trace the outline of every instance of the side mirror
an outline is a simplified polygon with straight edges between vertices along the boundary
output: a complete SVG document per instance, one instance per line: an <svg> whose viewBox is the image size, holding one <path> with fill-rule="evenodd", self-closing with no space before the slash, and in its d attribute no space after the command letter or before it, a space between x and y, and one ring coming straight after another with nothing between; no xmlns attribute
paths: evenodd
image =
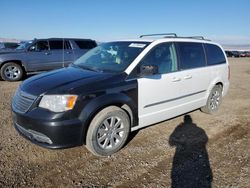
<svg viewBox="0 0 250 188"><path fill-rule="evenodd" d="M32 46L27 50L30 51L36 51L36 46Z"/></svg>
<svg viewBox="0 0 250 188"><path fill-rule="evenodd" d="M139 72L140 70L140 75L143 76L148 76L153 75L158 73L158 66L154 65L143 65L139 67L141 68L140 69Z"/></svg>

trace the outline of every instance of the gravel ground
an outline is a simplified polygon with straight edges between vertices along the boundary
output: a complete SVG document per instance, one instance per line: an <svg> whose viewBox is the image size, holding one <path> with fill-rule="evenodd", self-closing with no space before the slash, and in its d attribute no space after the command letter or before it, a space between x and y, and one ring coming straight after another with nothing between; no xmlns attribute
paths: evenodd
<svg viewBox="0 0 250 188"><path fill-rule="evenodd" d="M206 187L249 187L250 183L250 86L250 58L231 58L230 62L231 74L231 82L229 94L225 97L219 112L214 115L207 115L198 110L190 113L186 116L181 116L149 127L134 133L127 145L119 152L109 157L101 158L92 155L84 146L62 150L48 150L35 145L21 137L12 126L10 104L11 98L20 82L13 83L0 81L0 187L153 187Z"/></svg>

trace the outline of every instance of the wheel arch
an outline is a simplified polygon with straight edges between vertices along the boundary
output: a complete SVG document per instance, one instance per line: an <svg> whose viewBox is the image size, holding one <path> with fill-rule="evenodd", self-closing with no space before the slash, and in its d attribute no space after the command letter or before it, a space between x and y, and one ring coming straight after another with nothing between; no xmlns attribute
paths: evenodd
<svg viewBox="0 0 250 188"><path fill-rule="evenodd" d="M24 73L26 73L26 69L21 60L9 60L2 62L0 65L0 70L4 64L5 65L7 63L12 63L10 62L15 63L19 65L21 65L19 66L23 69Z"/></svg>
<svg viewBox="0 0 250 188"><path fill-rule="evenodd" d="M217 79L213 81L209 86L207 90L206 96L206 100L208 98L211 91L214 87L214 86L219 85L222 87L222 92L223 90L224 85L223 82L219 79Z"/></svg>
<svg viewBox="0 0 250 188"><path fill-rule="evenodd" d="M91 121L98 112L109 106L116 106L124 110L128 115L130 119L130 126L136 125L138 122L138 116L137 107L136 105L130 97L125 94L121 93L116 93L118 94L108 94L101 96L95 98L88 103L82 110L80 116L81 121L83 122L82 135L82 143L85 144L86 142L86 135Z"/></svg>

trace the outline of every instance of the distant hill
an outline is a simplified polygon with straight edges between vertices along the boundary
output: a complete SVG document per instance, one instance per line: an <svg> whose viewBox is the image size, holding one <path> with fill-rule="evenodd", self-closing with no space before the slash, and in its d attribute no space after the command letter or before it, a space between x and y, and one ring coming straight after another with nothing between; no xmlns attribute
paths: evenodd
<svg viewBox="0 0 250 188"><path fill-rule="evenodd" d="M250 44L248 45L243 44L245 45L231 45L227 44L223 45L222 43L222 45L225 50L228 50L235 51L233 50L238 51L250 51Z"/></svg>
<svg viewBox="0 0 250 188"><path fill-rule="evenodd" d="M4 38L0 38L0 42L19 42L22 41L18 39Z"/></svg>

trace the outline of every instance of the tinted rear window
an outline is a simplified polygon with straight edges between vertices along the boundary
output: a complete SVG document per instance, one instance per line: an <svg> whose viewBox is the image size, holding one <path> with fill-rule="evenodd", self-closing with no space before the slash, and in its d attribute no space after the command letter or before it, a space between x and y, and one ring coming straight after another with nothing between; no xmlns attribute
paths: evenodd
<svg viewBox="0 0 250 188"><path fill-rule="evenodd" d="M207 61L208 65L213 65L226 63L226 61L223 51L218 46L211 44L205 44L206 53L207 57Z"/></svg>
<svg viewBox="0 0 250 188"><path fill-rule="evenodd" d="M201 43L182 42L181 42L177 43L179 51L180 61L180 68L181 70L194 68L201 67L205 66L206 64L204 51L203 46Z"/></svg>
<svg viewBox="0 0 250 188"><path fill-rule="evenodd" d="M79 40L75 40L76 43L80 49L91 49L97 46L95 41L89 41Z"/></svg>

